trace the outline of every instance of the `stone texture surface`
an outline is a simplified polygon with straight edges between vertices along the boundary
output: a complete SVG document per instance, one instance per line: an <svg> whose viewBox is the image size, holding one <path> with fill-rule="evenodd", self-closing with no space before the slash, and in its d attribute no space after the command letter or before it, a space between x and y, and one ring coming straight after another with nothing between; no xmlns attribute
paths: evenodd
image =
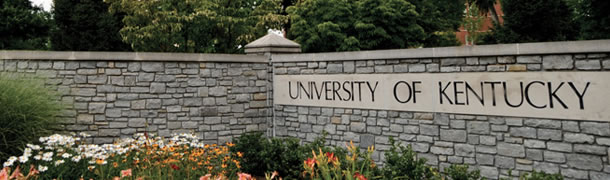
<svg viewBox="0 0 610 180"><path fill-rule="evenodd" d="M610 179L610 123L605 122L457 114L322 107L275 105L272 112L269 104L271 76L267 64L245 63L136 62L98 61L94 63L81 61L44 61L0 60L0 71L15 71L42 75L57 83L63 99L74 102L73 113L69 114L70 121L64 125L65 130L88 132L96 137L92 140L97 143L111 142L115 138L146 131L168 136L172 133L196 132L210 144L225 141L247 131L274 131L277 136L298 138L305 142L311 142L323 132L328 131L327 144L341 146L350 141L363 148L374 145L377 151L373 156L376 162L381 162L383 156L381 152L390 148L389 137L412 146L420 158L428 158L428 164L438 167L446 167L450 164L465 163L481 170L482 176L492 179L507 177L510 169L513 177L534 170L561 174L572 179ZM471 57L424 59L335 61L273 63L273 73L281 75L354 73L359 74L382 73L437 73L535 71L610 71L610 61L607 54L562 54L558 55L519 55L495 57ZM273 127L271 121L272 113L275 118Z"/></svg>
<svg viewBox="0 0 610 180"><path fill-rule="evenodd" d="M389 149L388 137L392 137L406 144L411 144L419 157L428 159L428 164L441 168L453 164L469 164L481 170L481 175L490 179L497 179L508 176L508 170L512 171L513 178L534 170L561 174L570 179L610 179L609 155L610 151L610 124L605 122L492 116L380 110L323 107L327 113L315 114L310 113L314 107L275 105L276 135L284 137L297 137L309 143L319 136L319 132L307 131L309 126L325 126L333 122L338 126L327 137L327 142L332 145L343 146L345 142L352 141L362 148L373 145L380 151ZM436 73L440 72L447 73L494 71L585 71L600 70L610 66L610 60L604 60L597 57L589 59L585 56L567 55L479 57L428 59L410 59L397 61L371 60L356 61L356 73ZM306 67L288 63L275 64L275 71L280 74L297 74L307 69L318 74L327 74L326 67ZM377 163L382 159L381 155L373 155ZM293 73L281 69L299 68ZM298 121L302 116L313 121ZM325 120L335 118L332 122ZM325 62L331 65L335 62Z"/></svg>
<svg viewBox="0 0 610 180"><path fill-rule="evenodd" d="M69 111L76 113L67 113L67 121L62 126L69 131L85 132L93 135L96 143L112 142L113 139L130 136L135 133L146 132L169 136L173 133L185 133L192 132L201 137L208 143L219 143L237 136L247 131L266 131L270 120L270 113L266 95L270 87L267 63L229 63L211 62L207 63L191 62L150 62L88 61L0 60L0 71L27 73L45 77L56 85L63 99L74 103ZM20 65L12 68L10 64Z"/></svg>

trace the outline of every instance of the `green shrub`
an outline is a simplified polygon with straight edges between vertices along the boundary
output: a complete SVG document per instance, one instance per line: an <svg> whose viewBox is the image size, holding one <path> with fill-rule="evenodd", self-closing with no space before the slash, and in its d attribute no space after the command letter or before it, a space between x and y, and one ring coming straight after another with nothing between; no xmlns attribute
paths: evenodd
<svg viewBox="0 0 610 180"><path fill-rule="evenodd" d="M256 176L262 176L266 173L277 171L282 178L287 179L301 179L301 175L304 170L302 162L312 155L312 150L316 150L321 149L325 152L334 152L339 157L343 157L347 153L345 149L325 146L325 142L326 132L317 138L311 143L306 143L301 145L300 140L296 138L267 138L260 132L250 132L242 134L239 138L234 139L235 146L231 148L231 152L240 152L244 153L242 161L243 163L241 170Z"/></svg>
<svg viewBox="0 0 610 180"><path fill-rule="evenodd" d="M232 141L236 144L230 150L235 153L238 152L242 152L243 154L242 165L241 170L250 174L258 176L262 176L266 172L264 167L266 167L265 162L265 157L261 155L268 143L262 132L248 132L250 133L245 133L240 136Z"/></svg>
<svg viewBox="0 0 610 180"><path fill-rule="evenodd" d="M37 142L38 138L42 136L46 136L52 133L53 128L57 125L64 106L59 102L55 91L44 85L44 79L12 73L0 73L0 161L4 161L11 155L21 155L22 148L28 143L32 143Z"/></svg>
<svg viewBox="0 0 610 180"><path fill-rule="evenodd" d="M521 180L563 180L564 178L559 174L548 174L544 172L534 171L531 173L526 173L522 174L519 178Z"/></svg>
<svg viewBox="0 0 610 180"><path fill-rule="evenodd" d="M392 146L389 151L385 151L385 165L382 171L383 175L385 179L431 179L434 175L434 169L426 165L426 159L417 159L416 154L412 149L410 145L406 146L406 147L397 142L390 136L390 142Z"/></svg>
<svg viewBox="0 0 610 180"><path fill-rule="evenodd" d="M450 178L445 178L443 179L462 180L477 180L481 178L480 171L481 170L477 170L469 171L469 166L467 165L452 165L449 167L444 169L444 173L445 177L449 177Z"/></svg>

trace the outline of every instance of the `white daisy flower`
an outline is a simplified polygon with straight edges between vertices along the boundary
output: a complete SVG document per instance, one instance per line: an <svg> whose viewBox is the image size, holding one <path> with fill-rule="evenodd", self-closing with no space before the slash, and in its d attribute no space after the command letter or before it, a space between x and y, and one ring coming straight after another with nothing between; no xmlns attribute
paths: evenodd
<svg viewBox="0 0 610 180"><path fill-rule="evenodd" d="M48 167L46 166L39 165L38 167L38 171L42 172L46 172L44 171L48 170Z"/></svg>
<svg viewBox="0 0 610 180"><path fill-rule="evenodd" d="M74 158L73 156L71 160L74 162L78 162L82 159L81 158L80 156L74 156Z"/></svg>
<svg viewBox="0 0 610 180"><path fill-rule="evenodd" d="M57 166L64 163L66 161L62 160L58 160L54 162L54 165Z"/></svg>
<svg viewBox="0 0 610 180"><path fill-rule="evenodd" d="M9 167L13 165L13 163L8 161L7 161L3 163L3 167Z"/></svg>
<svg viewBox="0 0 610 180"><path fill-rule="evenodd" d="M29 159L29 157L27 156L20 156L19 158L19 162L22 163L26 163Z"/></svg>

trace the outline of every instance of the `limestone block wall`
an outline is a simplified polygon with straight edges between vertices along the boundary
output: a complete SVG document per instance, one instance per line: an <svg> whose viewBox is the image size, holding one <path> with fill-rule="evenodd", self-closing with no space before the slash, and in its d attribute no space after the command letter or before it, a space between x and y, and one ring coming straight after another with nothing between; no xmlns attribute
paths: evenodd
<svg viewBox="0 0 610 180"><path fill-rule="evenodd" d="M514 176L535 170L561 174L570 179L610 179L610 123L606 122L495 116L424 112L398 111L287 105L275 105L276 135L284 137L296 137L306 141L312 141L324 131L328 132L327 140L333 145L344 146L345 142L353 141L363 148L374 145L378 151L373 156L378 161L383 161L384 157L381 151L389 149L389 138L393 137L405 144L409 144L419 153L419 157L428 159L428 164L442 168L447 167L451 164L467 164L479 169L484 177L496 179L508 176L510 170ZM502 54L502 51L489 52L484 56L474 56L472 52L466 53L471 55L450 57L410 57L426 49L409 54L405 53L405 59L389 51L365 53L359 52L354 53L314 54L283 56L279 59L274 59L273 70L276 75L321 74L391 74L416 73L511 72L540 71L610 71L610 53L570 53L514 55L493 55L493 53ZM382 59L386 56L392 56L392 59ZM324 60L334 58L339 60Z"/></svg>
<svg viewBox="0 0 610 180"><path fill-rule="evenodd" d="M268 67L265 57L237 55L220 58L216 60L202 60L199 55L192 57L181 54L172 54L164 59L152 53L149 58L139 57L139 59L152 59L150 60L137 60L133 57L123 57L118 53L103 54L99 53L75 58L71 55L61 54L55 57L53 53L41 52L4 52L5 58L0 60L0 72L16 72L32 74L47 78L47 83L54 85L61 94L61 100L71 105L71 109L67 112L64 124L65 130L93 134L93 143L111 143L114 139L131 135L141 132L155 133L161 136L169 136L174 133L196 133L208 143L226 142L246 131L266 131L270 114L267 101ZM28 60L12 59L7 55L27 56ZM35 59L47 57L53 60ZM97 60L115 58L120 60Z"/></svg>

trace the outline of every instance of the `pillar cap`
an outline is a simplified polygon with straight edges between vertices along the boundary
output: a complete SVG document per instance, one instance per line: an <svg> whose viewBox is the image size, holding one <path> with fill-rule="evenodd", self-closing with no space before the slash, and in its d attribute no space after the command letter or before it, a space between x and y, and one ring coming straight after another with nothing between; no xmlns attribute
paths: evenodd
<svg viewBox="0 0 610 180"><path fill-rule="evenodd" d="M245 52L248 53L268 53L266 52L273 53L301 53L301 46L297 43L274 33L270 33L250 43L245 46Z"/></svg>

